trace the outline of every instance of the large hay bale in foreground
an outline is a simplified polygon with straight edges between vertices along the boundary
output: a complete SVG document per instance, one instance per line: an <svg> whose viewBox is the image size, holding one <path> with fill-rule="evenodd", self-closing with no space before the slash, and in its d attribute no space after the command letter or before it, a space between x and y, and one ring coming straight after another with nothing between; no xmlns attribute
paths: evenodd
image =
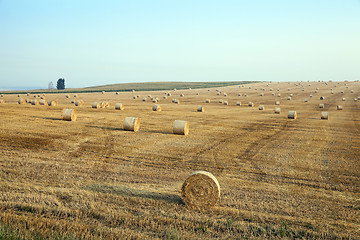
<svg viewBox="0 0 360 240"><path fill-rule="evenodd" d="M279 108L275 108L274 111L275 114L280 114L281 113L281 109Z"/></svg>
<svg viewBox="0 0 360 240"><path fill-rule="evenodd" d="M189 125L187 121L183 120L175 120L173 126L173 133L175 134L184 135L188 135L189 131Z"/></svg>
<svg viewBox="0 0 360 240"><path fill-rule="evenodd" d="M115 105L115 109L118 110L124 110L124 105L121 103L116 103Z"/></svg>
<svg viewBox="0 0 360 240"><path fill-rule="evenodd" d="M161 111L162 110L160 105L159 104L155 104L154 106L153 104L152 110L155 111Z"/></svg>
<svg viewBox="0 0 360 240"><path fill-rule="evenodd" d="M137 132L139 130L140 126L140 119L135 117L126 117L124 120L123 126L124 130L128 131L132 131Z"/></svg>
<svg viewBox="0 0 360 240"><path fill-rule="evenodd" d="M203 106L199 105L198 104L197 111L198 112L204 112L205 110Z"/></svg>
<svg viewBox="0 0 360 240"><path fill-rule="evenodd" d="M56 106L57 104L58 103L54 100L49 100L48 102L48 106Z"/></svg>
<svg viewBox="0 0 360 240"><path fill-rule="evenodd" d="M328 117L328 112L321 112L321 119L328 120L329 116Z"/></svg>
<svg viewBox="0 0 360 240"><path fill-rule="evenodd" d="M26 103L25 99L21 98L18 100L18 104L25 104Z"/></svg>
<svg viewBox="0 0 360 240"><path fill-rule="evenodd" d="M289 111L288 114L288 119L296 119L297 117L297 112L295 111Z"/></svg>
<svg viewBox="0 0 360 240"><path fill-rule="evenodd" d="M182 200L188 207L196 209L202 209L211 207L215 205L219 201L220 197L220 186L217 180L211 173L204 171L198 171L191 174L185 181L182 186Z"/></svg>
<svg viewBox="0 0 360 240"><path fill-rule="evenodd" d="M75 109L64 109L62 115L62 120L71 121L76 121L77 118L76 111Z"/></svg>
<svg viewBox="0 0 360 240"><path fill-rule="evenodd" d="M342 105L337 105L337 110L342 110L343 109Z"/></svg>
<svg viewBox="0 0 360 240"><path fill-rule="evenodd" d="M100 103L96 102L93 102L92 104L92 108L96 108L97 109L101 107Z"/></svg>

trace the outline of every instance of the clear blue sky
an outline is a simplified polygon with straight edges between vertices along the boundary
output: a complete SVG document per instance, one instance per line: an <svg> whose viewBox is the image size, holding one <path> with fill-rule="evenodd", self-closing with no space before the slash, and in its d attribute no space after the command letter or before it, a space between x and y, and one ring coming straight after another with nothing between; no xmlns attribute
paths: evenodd
<svg viewBox="0 0 360 240"><path fill-rule="evenodd" d="M263 80L283 81L294 80L351 80L360 79L360 0L186 0L119 0L115 1L67 0L0 0L0 88L19 87L46 87L50 81L56 82L58 78L65 77L67 87L79 87L126 82L167 81Z"/></svg>

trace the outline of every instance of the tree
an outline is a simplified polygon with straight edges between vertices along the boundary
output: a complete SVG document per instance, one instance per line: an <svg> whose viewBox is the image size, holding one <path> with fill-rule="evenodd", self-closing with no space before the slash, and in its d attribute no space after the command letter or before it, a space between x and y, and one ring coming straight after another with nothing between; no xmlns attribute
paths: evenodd
<svg viewBox="0 0 360 240"><path fill-rule="evenodd" d="M54 85L52 81L50 83L49 81L48 88L49 90L54 89Z"/></svg>
<svg viewBox="0 0 360 240"><path fill-rule="evenodd" d="M65 79L63 78L59 78L57 82L57 88L58 90L62 90L65 89Z"/></svg>

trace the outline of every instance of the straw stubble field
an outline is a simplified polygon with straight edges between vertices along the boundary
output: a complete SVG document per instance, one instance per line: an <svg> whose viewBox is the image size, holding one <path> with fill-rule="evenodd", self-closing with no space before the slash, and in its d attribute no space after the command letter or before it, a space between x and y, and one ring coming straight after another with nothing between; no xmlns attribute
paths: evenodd
<svg viewBox="0 0 360 240"><path fill-rule="evenodd" d="M67 99L64 94L46 94L46 100L57 100L57 107L26 104L19 105L17 95L6 95L2 98L6 103L0 105L1 120L0 125L0 232L9 236L61 238L108 239L126 238L141 239L155 238L180 239L241 238L360 238L360 101L353 100L360 95L360 82L302 82L285 83L255 83L246 85L222 87L220 95L216 95L215 88L170 91L173 96L163 99L164 91L125 93L78 93L77 99L84 99L84 105L77 107L70 103L74 95ZM220 203L212 208L198 211L187 208L181 200L181 188L184 181L191 173L200 170L211 172L217 179L221 187ZM185 136L172 134L173 120L188 120L190 127L189 135ZM123 131L123 120L128 116L140 118L141 126L138 132ZM72 122L60 120L63 108L76 108L78 121ZM143 102L142 98L150 95L159 98L162 111L152 111L153 102ZM102 109L92 109L92 102L108 101L111 107ZM297 119L287 119L289 110L297 110ZM329 120L320 120L321 111L329 111ZM125 110L120 111L115 109L115 103L124 103ZM203 105L206 112L197 112L197 105ZM274 114L274 106L281 108L281 114ZM172 104L172 98L180 99L181 104ZM218 104L220 99L228 101L229 105ZM258 105L265 105L265 110L259 112ZM343 107L342 112L335 109L340 103ZM319 108L320 102L325 104L324 110ZM236 101L241 101L243 106L236 106ZM254 103L254 107L247 107L250 101ZM294 96L287 101L290 92ZM205 99L211 99L211 103L205 103ZM133 100L133 95L141 96ZM325 96L325 100L320 100L320 96ZM280 100L280 106L274 104Z"/></svg>

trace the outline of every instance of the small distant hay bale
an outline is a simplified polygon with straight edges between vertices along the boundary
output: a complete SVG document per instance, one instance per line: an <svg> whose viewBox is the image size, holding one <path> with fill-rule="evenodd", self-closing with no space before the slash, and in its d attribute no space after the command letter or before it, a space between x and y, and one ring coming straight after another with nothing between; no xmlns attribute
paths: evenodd
<svg viewBox="0 0 360 240"><path fill-rule="evenodd" d="M25 99L25 102L28 103L29 101L29 99Z"/></svg>
<svg viewBox="0 0 360 240"><path fill-rule="evenodd" d="M19 94L16 96L20 98L21 96L21 94Z"/></svg>
<svg viewBox="0 0 360 240"><path fill-rule="evenodd" d="M344 92L342 89L341 93L343 94Z"/></svg>
<svg viewBox="0 0 360 240"><path fill-rule="evenodd" d="M106 106L106 102L100 102L100 106L101 108L105 108Z"/></svg>
<svg viewBox="0 0 360 240"><path fill-rule="evenodd" d="M45 100L45 96L43 95L42 94L41 99Z"/></svg>
<svg viewBox="0 0 360 240"><path fill-rule="evenodd" d="M183 120L175 120L173 126L173 133L175 134L184 135L188 135L189 131L189 123L187 121Z"/></svg>
<svg viewBox="0 0 360 240"><path fill-rule="evenodd" d="M310 98L314 97L312 96L314 95L310 95Z"/></svg>
<svg viewBox="0 0 360 240"><path fill-rule="evenodd" d="M97 109L101 107L100 103L98 102L93 102L92 104L92 108L93 108Z"/></svg>
<svg viewBox="0 0 360 240"><path fill-rule="evenodd" d="M25 99L21 98L18 100L18 104L25 104L26 103Z"/></svg>
<svg viewBox="0 0 360 240"><path fill-rule="evenodd" d="M360 100L360 96L359 97L358 95L357 100Z"/></svg>
<svg viewBox="0 0 360 240"><path fill-rule="evenodd" d="M37 95L36 94L32 97L37 98Z"/></svg>
<svg viewBox="0 0 360 240"><path fill-rule="evenodd" d="M253 102L249 102L248 105L249 107L253 107L254 105L254 103Z"/></svg>
<svg viewBox="0 0 360 240"><path fill-rule="evenodd" d="M58 103L54 100L50 100L47 102L48 106L56 106L57 104Z"/></svg>
<svg viewBox="0 0 360 240"><path fill-rule="evenodd" d="M237 106L241 106L241 102L239 101L237 101L236 104Z"/></svg>
<svg viewBox="0 0 360 240"><path fill-rule="evenodd" d="M66 99L67 98L71 97L69 95L65 95Z"/></svg>
<svg viewBox="0 0 360 240"><path fill-rule="evenodd" d="M154 106L153 104L152 110L155 111L161 111L162 110L160 105L159 104L155 104Z"/></svg>
<svg viewBox="0 0 360 240"><path fill-rule="evenodd" d="M321 112L321 119L328 120L329 117L328 112Z"/></svg>
<svg viewBox="0 0 360 240"><path fill-rule="evenodd" d="M74 94L74 98L78 97L78 95L76 94Z"/></svg>
<svg viewBox="0 0 360 240"><path fill-rule="evenodd" d="M280 101L276 101L275 104L276 105L280 105Z"/></svg>
<svg viewBox="0 0 360 240"><path fill-rule="evenodd" d="M337 105L337 110L342 110L343 109L342 105Z"/></svg>
<svg viewBox="0 0 360 240"><path fill-rule="evenodd" d="M272 96L275 96L275 93L273 91Z"/></svg>
<svg viewBox="0 0 360 240"><path fill-rule="evenodd" d="M159 101L159 100L155 98L151 101L154 103L158 103Z"/></svg>
<svg viewBox="0 0 360 240"><path fill-rule="evenodd" d="M273 88L270 88L269 91L273 91Z"/></svg>
<svg viewBox="0 0 360 240"><path fill-rule="evenodd" d="M287 100L291 100L291 99L290 95L287 99Z"/></svg>
<svg viewBox="0 0 360 240"><path fill-rule="evenodd" d="M0 98L0 103L5 103L5 101L1 99Z"/></svg>
<svg viewBox="0 0 360 240"><path fill-rule="evenodd" d="M243 96L246 97L247 97L247 94L245 92Z"/></svg>
<svg viewBox="0 0 360 240"><path fill-rule="evenodd" d="M290 91L290 88L286 89L289 91Z"/></svg>
<svg viewBox="0 0 360 240"><path fill-rule="evenodd" d="M27 96L30 96L30 93L27 93Z"/></svg>
<svg viewBox="0 0 360 240"><path fill-rule="evenodd" d="M37 97L40 97L40 94L38 94Z"/></svg>
<svg viewBox="0 0 360 240"><path fill-rule="evenodd" d="M71 100L71 103L75 103L75 100Z"/></svg>
<svg viewBox="0 0 360 240"><path fill-rule="evenodd" d="M184 94L180 94L180 97L184 97Z"/></svg>
<svg viewBox="0 0 360 240"><path fill-rule="evenodd" d="M279 87L278 89L277 87L277 91L280 91Z"/></svg>
<svg viewBox="0 0 360 240"><path fill-rule="evenodd" d="M281 97L281 94L278 94L278 97Z"/></svg>
<svg viewBox="0 0 360 240"><path fill-rule="evenodd" d="M124 105L121 103L116 103L115 106L115 110L124 110Z"/></svg>
<svg viewBox="0 0 360 240"><path fill-rule="evenodd" d="M223 103L224 105L228 105L228 101L225 100Z"/></svg>
<svg viewBox="0 0 360 240"><path fill-rule="evenodd" d="M224 96L227 96L227 93L224 93Z"/></svg>
<svg viewBox="0 0 360 240"><path fill-rule="evenodd" d="M223 102L222 98L221 100L220 98L219 103L222 104Z"/></svg>
<svg viewBox="0 0 360 240"><path fill-rule="evenodd" d="M177 99L172 99L172 103L175 103L175 100Z"/></svg>
<svg viewBox="0 0 360 240"><path fill-rule="evenodd" d="M331 94L334 94L333 90L332 92L331 90Z"/></svg>
<svg viewBox="0 0 360 240"><path fill-rule="evenodd" d="M274 111L275 114L280 114L281 113L281 109L279 108L275 108Z"/></svg>
<svg viewBox="0 0 360 240"><path fill-rule="evenodd" d="M241 96L241 93L239 93L238 96Z"/></svg>
<svg viewBox="0 0 360 240"><path fill-rule="evenodd" d="M198 112L204 112L205 110L203 106L199 105L198 104L197 111Z"/></svg>
<svg viewBox="0 0 360 240"><path fill-rule="evenodd" d="M324 108L324 104L319 104L319 108Z"/></svg>
<svg viewBox="0 0 360 240"><path fill-rule="evenodd" d="M163 99L167 99L167 98L166 94L164 97L163 95Z"/></svg>
<svg viewBox="0 0 360 240"><path fill-rule="evenodd" d="M39 101L35 99L36 100L32 100L32 103L31 101L32 105L39 105Z"/></svg>
<svg viewBox="0 0 360 240"><path fill-rule="evenodd" d="M135 117L126 117L124 120L123 126L124 130L128 131L132 131L137 132L139 130L140 126L140 119Z"/></svg>
<svg viewBox="0 0 360 240"><path fill-rule="evenodd" d="M79 100L75 102L75 106L82 106L84 102L82 101L84 100Z"/></svg>
<svg viewBox="0 0 360 240"><path fill-rule="evenodd" d="M170 91L169 93L167 93L168 96L172 96L171 95Z"/></svg>
<svg viewBox="0 0 360 240"><path fill-rule="evenodd" d="M206 103L210 103L212 101L210 99L206 99L205 102Z"/></svg>
<svg viewBox="0 0 360 240"><path fill-rule="evenodd" d="M289 111L288 114L288 119L296 119L297 117L297 112L295 111Z"/></svg>
<svg viewBox="0 0 360 240"><path fill-rule="evenodd" d="M264 96L264 94L262 93L260 93L260 96Z"/></svg>
<svg viewBox="0 0 360 240"><path fill-rule="evenodd" d="M116 95L119 95L119 92L116 92Z"/></svg>
<svg viewBox="0 0 360 240"><path fill-rule="evenodd" d="M133 99L137 99L137 96L133 96Z"/></svg>
<svg viewBox="0 0 360 240"><path fill-rule="evenodd" d="M175 99L174 102L176 104L180 104L180 100L179 99Z"/></svg>
<svg viewBox="0 0 360 240"><path fill-rule="evenodd" d="M264 106L263 105L259 105L259 110L264 110Z"/></svg>
<svg viewBox="0 0 360 240"><path fill-rule="evenodd" d="M304 99L304 102L308 102L308 99Z"/></svg>
<svg viewBox="0 0 360 240"><path fill-rule="evenodd" d="M145 97L141 100L144 102L148 101L147 100L147 98Z"/></svg>
<svg viewBox="0 0 360 240"><path fill-rule="evenodd" d="M211 173L204 171L196 171L186 178L186 179L182 186L182 199L186 206L193 209L207 209L216 205L220 198L220 186L217 180Z"/></svg>
<svg viewBox="0 0 360 240"><path fill-rule="evenodd" d="M134 93L135 91L133 88L132 92Z"/></svg>
<svg viewBox="0 0 360 240"><path fill-rule="evenodd" d="M318 93L317 89L316 91L315 89L314 93Z"/></svg>
<svg viewBox="0 0 360 240"><path fill-rule="evenodd" d="M346 98L342 98L342 101L346 101Z"/></svg>
<svg viewBox="0 0 360 240"><path fill-rule="evenodd" d="M217 95L220 95L219 91L218 93L217 91Z"/></svg>
<svg viewBox="0 0 360 240"><path fill-rule="evenodd" d="M102 91L102 94L105 94L105 91Z"/></svg>
<svg viewBox="0 0 360 240"><path fill-rule="evenodd" d="M353 93L355 91L351 90L350 92Z"/></svg>
<svg viewBox="0 0 360 240"><path fill-rule="evenodd" d="M198 91L196 94L197 95L199 95Z"/></svg>
<svg viewBox="0 0 360 240"><path fill-rule="evenodd" d="M76 121L77 118L76 111L75 109L64 109L62 115L62 120L71 121Z"/></svg>

